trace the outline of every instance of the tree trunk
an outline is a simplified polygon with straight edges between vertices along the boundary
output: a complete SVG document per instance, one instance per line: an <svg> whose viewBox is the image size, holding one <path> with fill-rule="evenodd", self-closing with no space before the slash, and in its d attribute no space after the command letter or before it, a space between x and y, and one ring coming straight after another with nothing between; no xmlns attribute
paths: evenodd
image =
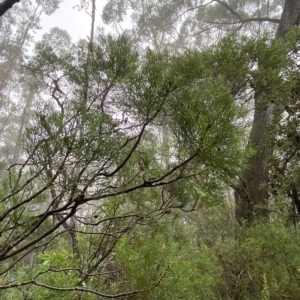
<svg viewBox="0 0 300 300"><path fill-rule="evenodd" d="M91 25L90 40L92 44L94 41L94 36L95 32L94 34L95 28L95 19L96 5L95 1L97 0L92 0L92 11L91 15L92 21Z"/></svg>
<svg viewBox="0 0 300 300"><path fill-rule="evenodd" d="M14 150L13 158L12 159L11 164L15 164L17 163L20 156L21 150L22 139L24 131L28 116L30 112L31 107L34 97L35 94L34 91L30 91L29 96L28 94L28 99L26 100L26 104L22 114L21 121L20 126L19 124L19 129L17 138Z"/></svg>
<svg viewBox="0 0 300 300"><path fill-rule="evenodd" d="M255 101L255 110L253 122L248 145L250 147L254 147L258 151L249 160L248 167L242 176L241 175L240 185L236 190L236 216L239 221L243 219L251 223L254 217L254 216L261 217L267 217L268 215L267 205L268 193L264 185L268 182L268 178L269 168L266 162L267 157L271 154L271 149L266 147L261 147L265 137L268 125L272 116L272 111L269 109L261 108L258 103L260 99L259 96Z"/></svg>
<svg viewBox="0 0 300 300"><path fill-rule="evenodd" d="M268 183L269 173L269 167L267 163L268 156L272 153L272 149L263 146L263 143L267 135L267 126L272 120L273 109L270 107L263 109L260 104L260 100L258 96L255 100L255 109L253 122L248 145L253 146L258 150L249 160L248 167L241 177L239 187L236 188L236 217L238 221L245 220L249 223L251 223L254 217L263 218L268 217L268 193L266 187ZM276 34L276 38L285 38L286 33L290 30L292 26L299 23L300 9L300 0L286 0L279 25Z"/></svg>
<svg viewBox="0 0 300 300"><path fill-rule="evenodd" d="M279 38L284 38L286 34L291 28L294 25L299 25L300 7L300 0L286 0L285 3L280 22L276 33L276 37Z"/></svg>

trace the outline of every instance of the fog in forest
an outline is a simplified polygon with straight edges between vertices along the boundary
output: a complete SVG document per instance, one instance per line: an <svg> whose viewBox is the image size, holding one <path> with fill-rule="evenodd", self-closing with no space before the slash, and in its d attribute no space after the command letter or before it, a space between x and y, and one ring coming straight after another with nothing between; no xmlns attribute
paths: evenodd
<svg viewBox="0 0 300 300"><path fill-rule="evenodd" d="M299 40L300 0L193 0L0 0L0 300L67 299L71 300L116 299L192 299L279 299L298 299L300 292L299 222L300 206L300 109Z"/></svg>

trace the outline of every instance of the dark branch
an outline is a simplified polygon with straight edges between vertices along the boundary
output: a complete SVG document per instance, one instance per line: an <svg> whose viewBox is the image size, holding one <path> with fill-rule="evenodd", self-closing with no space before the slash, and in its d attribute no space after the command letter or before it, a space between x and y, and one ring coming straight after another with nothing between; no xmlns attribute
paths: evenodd
<svg viewBox="0 0 300 300"><path fill-rule="evenodd" d="M254 18L249 18L237 21L238 22L221 22L219 23L211 21L206 23L221 25L229 25L242 24L250 22L270 22L278 24L280 23L280 21L279 19L263 17L252 17Z"/></svg>
<svg viewBox="0 0 300 300"><path fill-rule="evenodd" d="M0 3L0 16L4 15L8 10L12 8L13 5L20 2L20 0L5 0L4 2Z"/></svg>
<svg viewBox="0 0 300 300"><path fill-rule="evenodd" d="M237 17L239 20L239 22L233 23L230 24L243 24L249 22L268 22L277 23L277 25L280 21L280 19L270 18L266 17L256 18L251 18L243 19L241 15L237 12L229 5L223 1L221 0L213 0L223 6L228 10L230 11L230 13Z"/></svg>
<svg viewBox="0 0 300 300"><path fill-rule="evenodd" d="M213 1L217 2L223 6L231 12L231 14L235 15L242 23L243 19L234 9L233 9L226 3L220 0L215 0Z"/></svg>
<svg viewBox="0 0 300 300"><path fill-rule="evenodd" d="M202 8L212 3L213 2L215 1L213 0L209 2L208 3L196 6L188 9L182 13L177 17L176 21L185 14L190 11L196 10L197 9Z"/></svg>

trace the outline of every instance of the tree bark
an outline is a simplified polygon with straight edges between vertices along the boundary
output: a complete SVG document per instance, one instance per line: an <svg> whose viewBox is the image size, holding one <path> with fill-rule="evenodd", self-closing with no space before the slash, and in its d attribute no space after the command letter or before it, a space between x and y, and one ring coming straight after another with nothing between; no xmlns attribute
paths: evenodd
<svg viewBox="0 0 300 300"><path fill-rule="evenodd" d="M276 33L276 37L279 38L284 38L287 33L291 28L294 25L299 25L300 5L300 1L298 0L286 0L278 28Z"/></svg>
<svg viewBox="0 0 300 300"><path fill-rule="evenodd" d="M266 162L267 158L271 153L271 149L266 147L262 147L266 133L268 125L272 116L272 111L269 109L261 108L259 104L260 99L258 96L255 100L255 110L253 122L249 140L248 147L253 147L257 149L257 152L249 160L248 167L241 177L240 185L236 190L236 216L239 222L243 219L251 223L254 217L267 217L268 215L267 205L268 193L264 185L267 184L268 180L269 168Z"/></svg>
<svg viewBox="0 0 300 300"><path fill-rule="evenodd" d="M268 183L269 173L269 167L267 163L268 156L272 153L272 149L263 146L263 144L267 135L267 127L272 119L273 109L270 107L263 109L260 104L260 99L258 96L255 100L255 109L253 122L248 144L250 147L254 146L257 150L255 154L249 159L248 167L241 177L240 184L236 189L236 217L238 221L245 220L250 224L255 217L268 217L268 193L266 187ZM286 0L275 38L280 38L284 39L287 33L293 25L298 25L300 13L300 0Z"/></svg>

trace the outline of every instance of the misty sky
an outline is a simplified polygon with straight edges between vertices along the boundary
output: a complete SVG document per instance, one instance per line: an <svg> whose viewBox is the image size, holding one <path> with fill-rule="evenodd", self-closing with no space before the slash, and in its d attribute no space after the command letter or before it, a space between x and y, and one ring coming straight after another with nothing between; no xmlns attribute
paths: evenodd
<svg viewBox="0 0 300 300"><path fill-rule="evenodd" d="M53 14L49 16L43 14L41 22L42 30L38 31L36 35L36 39L39 40L44 33L49 31L50 28L54 27L58 27L65 30L69 32L73 39L76 40L80 38L85 38L89 35L90 31L91 17L83 11L79 11L73 8L75 5L79 3L79 0L65 0L61 4L59 9ZM102 8L105 4L106 1L101 0L96 2L96 9L97 7L96 16L96 21L99 26L100 16Z"/></svg>

